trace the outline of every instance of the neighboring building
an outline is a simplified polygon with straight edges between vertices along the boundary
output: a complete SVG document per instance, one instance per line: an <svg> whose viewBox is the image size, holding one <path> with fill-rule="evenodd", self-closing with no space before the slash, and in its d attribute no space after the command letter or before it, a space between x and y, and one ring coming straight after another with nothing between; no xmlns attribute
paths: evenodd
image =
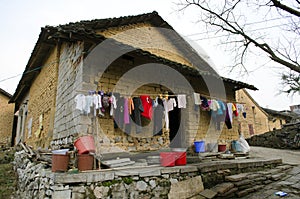
<svg viewBox="0 0 300 199"><path fill-rule="evenodd" d="M286 111L278 111L270 109L264 108L263 109L268 113L269 117L268 116L269 123L269 127L271 130L276 129L281 129L283 125L288 123L293 122L294 119L296 119L297 115L293 114L292 112Z"/></svg>
<svg viewBox="0 0 300 199"><path fill-rule="evenodd" d="M205 60L201 58L191 46L165 21L155 12L151 13L134 16L78 22L55 27L47 26L42 29L37 42L15 93L9 102L17 102L19 111L18 124L16 135L16 141L26 142L34 147L53 148L71 146L78 137L87 134L94 135L98 151L104 152L155 150L168 147L172 145L178 147L189 147L193 145L194 140L205 140L209 142L217 142L230 143L230 141L238 138L238 127L237 118L233 118L233 129L228 129L223 125L218 131L212 122L209 112L195 109L193 91L206 96L218 97L223 96L228 101L235 101L235 91L244 88L256 90L252 85L218 76ZM170 125L169 131L165 125L161 134L153 136L152 122L148 125L144 126L142 134L135 132L128 133L119 128L115 128L114 120L110 115L110 109L106 107L104 115L83 114L76 106L75 98L79 96L88 95L89 91L99 91L119 93L124 97L145 95L149 95L153 98L168 93L169 97L179 94L186 94L187 107L182 109L176 108L169 113ZM168 81L172 77L171 73L177 74L176 78ZM192 88L187 88L182 82L188 83ZM219 85L218 89L210 90L214 85ZM225 95L221 95L223 90Z"/></svg>
<svg viewBox="0 0 300 199"><path fill-rule="evenodd" d="M292 105L294 106L290 106L290 110L295 113L299 115L300 115L300 105Z"/></svg>
<svg viewBox="0 0 300 199"><path fill-rule="evenodd" d="M271 131L275 129L281 129L283 125L290 122L295 117L291 114L286 112L281 111L277 111L261 107L250 95L245 89L240 89L242 90L237 91L236 96L237 101L244 103L244 105L247 117L246 118L238 117L239 121L239 131L247 138L248 138L254 135L262 134L266 132Z"/></svg>
<svg viewBox="0 0 300 199"><path fill-rule="evenodd" d="M0 108L1 112L0 117L0 146L10 146L11 144L12 133L14 116L14 104L8 104L9 101L12 96L12 95L2 89L0 89Z"/></svg>

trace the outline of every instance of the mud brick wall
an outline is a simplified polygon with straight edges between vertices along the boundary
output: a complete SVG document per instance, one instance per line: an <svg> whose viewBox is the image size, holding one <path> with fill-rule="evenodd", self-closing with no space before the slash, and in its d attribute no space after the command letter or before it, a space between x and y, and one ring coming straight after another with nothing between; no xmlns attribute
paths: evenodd
<svg viewBox="0 0 300 199"><path fill-rule="evenodd" d="M0 119L0 145L5 146L9 146L11 142L11 138L13 125L14 113L14 109L15 105L13 104L8 104L9 98L1 93L0 94L0 106L1 110Z"/></svg>
<svg viewBox="0 0 300 199"><path fill-rule="evenodd" d="M193 65L185 57L184 53L179 50L176 46L176 42L170 40L163 34L168 34L170 30L158 28L156 28L149 24L143 23L138 23L140 24L130 25L124 26L120 28L109 28L108 30L100 31L98 33L108 38L113 38L116 40L132 46L138 49L140 48L158 56L189 66Z"/></svg>
<svg viewBox="0 0 300 199"><path fill-rule="evenodd" d="M241 117L237 117L240 124L240 129L243 135L247 138L251 137L251 136L255 135L259 135L272 130L275 128L276 129L281 129L281 126L286 123L286 121L279 118L273 121L268 119L273 117L269 115L263 110L260 107L244 89L242 89L236 92L237 100L237 101L245 103L244 105L247 116L246 118ZM250 133L249 129L249 125L253 125L254 130L254 134L252 135Z"/></svg>
<svg viewBox="0 0 300 199"><path fill-rule="evenodd" d="M54 48L50 53L48 59L44 63L39 74L33 83L31 87L29 92L28 111L25 124L25 132L26 142L31 145L35 147L49 147L50 143L52 139L53 131L53 127L55 108L56 97L57 81L59 56L59 52L58 48ZM32 120L31 134L29 134L28 127L28 123L31 118Z"/></svg>

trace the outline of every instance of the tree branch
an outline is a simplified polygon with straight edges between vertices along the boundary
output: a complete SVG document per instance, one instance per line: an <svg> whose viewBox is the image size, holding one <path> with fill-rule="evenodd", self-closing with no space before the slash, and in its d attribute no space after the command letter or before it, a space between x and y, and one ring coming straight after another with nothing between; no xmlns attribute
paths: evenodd
<svg viewBox="0 0 300 199"><path fill-rule="evenodd" d="M300 12L292 8L281 3L280 1L276 0L271 0L271 1L275 7L279 8L293 15L300 17Z"/></svg>

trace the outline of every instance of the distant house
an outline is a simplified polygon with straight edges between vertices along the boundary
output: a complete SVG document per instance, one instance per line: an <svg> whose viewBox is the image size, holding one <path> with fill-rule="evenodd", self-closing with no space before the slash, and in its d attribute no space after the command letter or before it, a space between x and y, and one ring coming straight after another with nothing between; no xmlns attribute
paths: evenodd
<svg viewBox="0 0 300 199"><path fill-rule="evenodd" d="M292 105L291 107L290 105L290 110L295 113L299 115L300 115L300 105Z"/></svg>
<svg viewBox="0 0 300 199"><path fill-rule="evenodd" d="M172 145L179 147L191 147L195 140L202 140L227 143L238 138L238 127L237 118L233 118L231 130L222 125L216 130L209 111L204 111L195 106L194 92L210 98L211 95L215 99L220 97L223 88L225 101L231 102L235 101L235 91L244 88L256 90L254 86L238 81L218 76L206 61L165 21L155 12L134 16L77 22L55 27L49 26L42 28L39 38L35 46L16 91L10 101L18 104L19 116L15 142L25 142L35 147L55 148L72 145L77 138L83 135L94 135L97 149L103 152L132 151L140 151L155 150L168 147ZM87 97L100 93L105 99L114 101L113 95L119 94L123 99L131 97L150 96L153 100L157 97L167 100L182 94L187 106L183 108L174 107L174 110L169 112L169 129L165 121L158 131L153 130L154 121L144 120L141 123L142 132L132 126L130 131L124 130L116 121L118 116L114 104L102 105L103 109L83 110L80 97ZM221 85L217 90L210 90L211 86L219 84ZM123 113L124 107L120 104L118 111ZM156 117L158 124L162 122L162 118ZM191 85L190 89L186 88L185 83ZM136 111L141 106L135 106ZM146 102L151 104L146 97ZM175 79L174 74L179 75ZM114 114L109 113L114 110Z"/></svg>
<svg viewBox="0 0 300 199"><path fill-rule="evenodd" d="M15 108L14 104L8 104L9 101L12 96L12 95L2 89L0 89L0 112L1 110L0 117L0 145L3 146L10 146L11 144L12 133L14 116L14 108Z"/></svg>
<svg viewBox="0 0 300 199"><path fill-rule="evenodd" d="M237 101L244 103L246 113L246 118L239 117L239 130L246 138L250 137L254 135L262 134L266 132L271 131L275 129L281 129L283 125L290 122L294 117L294 115L285 111L276 111L271 109L263 108L257 103L245 89L240 89L242 90L237 91L236 95Z"/></svg>

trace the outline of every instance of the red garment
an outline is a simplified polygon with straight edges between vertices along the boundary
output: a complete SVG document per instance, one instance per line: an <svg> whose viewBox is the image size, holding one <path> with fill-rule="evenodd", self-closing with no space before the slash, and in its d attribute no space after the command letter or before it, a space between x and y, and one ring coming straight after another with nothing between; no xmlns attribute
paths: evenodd
<svg viewBox="0 0 300 199"><path fill-rule="evenodd" d="M151 120L152 118L152 112L153 114L152 110L153 112L152 107L152 98L151 100L150 96L142 95L144 96L140 96L141 102L142 100L142 105L144 109L144 111L140 114L144 117Z"/></svg>

